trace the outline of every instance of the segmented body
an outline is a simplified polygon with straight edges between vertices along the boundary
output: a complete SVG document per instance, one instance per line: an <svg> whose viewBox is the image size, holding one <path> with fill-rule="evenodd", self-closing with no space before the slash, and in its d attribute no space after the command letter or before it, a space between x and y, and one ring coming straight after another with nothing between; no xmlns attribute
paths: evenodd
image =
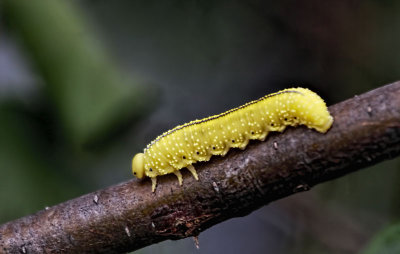
<svg viewBox="0 0 400 254"><path fill-rule="evenodd" d="M302 124L321 132L326 132L330 127L333 121L323 100L316 94L308 89L300 88L292 88L271 94L220 114L197 120L176 127L159 136L144 149L144 174L153 178L153 191L155 187L155 176L171 173L176 173L181 184L180 169L188 167L197 179L197 175L192 164L201 161L207 161L214 155L224 156L232 148L245 148L250 140L264 140L270 131L282 131L288 126L295 126Z"/></svg>

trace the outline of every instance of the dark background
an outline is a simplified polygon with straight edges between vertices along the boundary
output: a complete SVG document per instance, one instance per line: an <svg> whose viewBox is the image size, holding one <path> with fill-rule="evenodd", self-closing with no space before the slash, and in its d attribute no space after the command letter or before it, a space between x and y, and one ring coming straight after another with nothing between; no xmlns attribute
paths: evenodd
<svg viewBox="0 0 400 254"><path fill-rule="evenodd" d="M0 224L97 189L131 179L130 158L160 133L181 123L219 113L284 88L303 86L316 91L330 105L383 85L400 79L400 2L388 0L346 1L255 1L116 1L94 0L70 1L38 0L34 1L2 0L0 7ZM310 191L275 202L245 217L229 220L199 234L200 250L196 250L192 239L165 242L141 249L137 253L374 253L398 253L400 249L399 203L400 161L396 159L318 186Z"/></svg>

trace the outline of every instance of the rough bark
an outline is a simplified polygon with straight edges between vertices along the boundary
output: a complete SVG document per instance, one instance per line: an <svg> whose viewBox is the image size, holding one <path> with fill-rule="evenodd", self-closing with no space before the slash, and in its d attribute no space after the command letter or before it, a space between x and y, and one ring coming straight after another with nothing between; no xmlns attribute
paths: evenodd
<svg viewBox="0 0 400 254"><path fill-rule="evenodd" d="M270 202L301 191L309 190L312 186L394 157L400 154L400 82L396 82L337 104L329 108L335 120L333 126L325 135L303 127L287 129L283 134L277 133L270 134L265 142L253 141L244 151L233 149L224 157L214 157L209 162L195 164L201 181L195 181L188 171L183 170L184 184L180 188L175 176L169 175L158 178L157 192L152 193L150 180L139 181L135 179L88 194L0 226L0 251L11 253L57 253L61 252L84 253L119 253L135 250L168 239L178 239L197 235L202 231L220 222L233 217L243 216Z"/></svg>

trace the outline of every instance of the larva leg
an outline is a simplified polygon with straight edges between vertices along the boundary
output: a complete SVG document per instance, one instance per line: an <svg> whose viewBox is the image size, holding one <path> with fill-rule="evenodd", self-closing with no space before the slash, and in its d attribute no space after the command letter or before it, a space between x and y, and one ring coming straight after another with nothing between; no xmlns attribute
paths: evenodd
<svg viewBox="0 0 400 254"><path fill-rule="evenodd" d="M245 137L245 138L239 147L241 150L244 150L248 144L249 142L249 141L248 137Z"/></svg>
<svg viewBox="0 0 400 254"><path fill-rule="evenodd" d="M199 180L197 173L193 165L191 165L187 166L188 169L192 174L196 180Z"/></svg>
<svg viewBox="0 0 400 254"><path fill-rule="evenodd" d="M152 183L152 192L155 192L156 187L157 183L157 181L156 177L151 177Z"/></svg>
<svg viewBox="0 0 400 254"><path fill-rule="evenodd" d="M268 132L264 131L264 133L262 133L259 139L260 141L264 141L266 139Z"/></svg>
<svg viewBox="0 0 400 254"><path fill-rule="evenodd" d="M177 177L178 179L179 185L182 185L182 180L183 182L182 176L179 170L177 170L173 172Z"/></svg>

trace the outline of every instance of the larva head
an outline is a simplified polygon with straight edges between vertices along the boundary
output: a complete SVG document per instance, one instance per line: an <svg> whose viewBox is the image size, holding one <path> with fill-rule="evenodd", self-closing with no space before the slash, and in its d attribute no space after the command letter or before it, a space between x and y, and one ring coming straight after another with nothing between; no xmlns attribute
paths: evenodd
<svg viewBox="0 0 400 254"><path fill-rule="evenodd" d="M144 154L142 153L138 153L133 157L132 164L132 171L134 175L138 178L143 178L145 170L144 167Z"/></svg>

